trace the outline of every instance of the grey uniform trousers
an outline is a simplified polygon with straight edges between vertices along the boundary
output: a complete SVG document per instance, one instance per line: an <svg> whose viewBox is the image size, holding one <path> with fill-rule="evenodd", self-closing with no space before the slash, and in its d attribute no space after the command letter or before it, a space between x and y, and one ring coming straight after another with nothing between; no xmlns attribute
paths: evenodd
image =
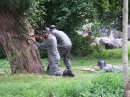
<svg viewBox="0 0 130 97"><path fill-rule="evenodd" d="M59 63L60 60L56 60L54 61L49 61L49 65L47 66L49 66L49 70L47 71L49 71L49 75L52 75L59 76L63 74L63 71L62 71L58 69Z"/></svg>
<svg viewBox="0 0 130 97"><path fill-rule="evenodd" d="M63 58L64 63L66 67L66 68L71 70L72 68L71 63L69 57L71 49L71 46L67 46L69 47L58 47L58 50L61 58Z"/></svg>

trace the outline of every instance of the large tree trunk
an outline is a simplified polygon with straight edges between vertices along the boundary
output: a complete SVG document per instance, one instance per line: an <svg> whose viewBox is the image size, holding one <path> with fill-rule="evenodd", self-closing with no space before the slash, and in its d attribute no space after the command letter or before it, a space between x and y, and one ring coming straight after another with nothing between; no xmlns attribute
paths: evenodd
<svg viewBox="0 0 130 97"><path fill-rule="evenodd" d="M29 44L27 43L25 38L26 36L34 34L34 31L31 26L27 20L24 16L21 16L14 12L10 11L6 8L2 7L1 9L0 7L0 40L3 46L6 53L8 59L10 63L10 66L12 74L16 73L17 71L19 72L36 73L41 73L43 70L43 66L40 57L38 49L35 44ZM15 38L13 37L17 37L20 36L20 38Z"/></svg>
<svg viewBox="0 0 130 97"><path fill-rule="evenodd" d="M128 43L127 41L128 39L128 0L123 0L123 32L122 36L123 40L122 43L123 41L122 45L123 43L122 48L122 57L123 65L123 69L124 73L123 71L124 77L124 83L125 93L125 97L130 97L130 84L129 75L129 71L128 67L129 69L128 64L128 45L127 47Z"/></svg>

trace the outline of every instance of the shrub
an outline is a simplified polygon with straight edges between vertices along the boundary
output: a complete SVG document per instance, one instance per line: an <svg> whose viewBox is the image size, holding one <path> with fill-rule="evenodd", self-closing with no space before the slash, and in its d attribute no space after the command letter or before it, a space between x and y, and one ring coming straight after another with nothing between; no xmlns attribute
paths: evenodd
<svg viewBox="0 0 130 97"><path fill-rule="evenodd" d="M45 48L39 48L39 51L41 58L47 58L47 49Z"/></svg>
<svg viewBox="0 0 130 97"><path fill-rule="evenodd" d="M90 44L93 40L90 36L84 37L80 35L76 34L74 36L76 37L71 38L73 45L72 43L72 47L71 54L74 56L86 56L91 55L94 51L93 47L91 46L90 45Z"/></svg>

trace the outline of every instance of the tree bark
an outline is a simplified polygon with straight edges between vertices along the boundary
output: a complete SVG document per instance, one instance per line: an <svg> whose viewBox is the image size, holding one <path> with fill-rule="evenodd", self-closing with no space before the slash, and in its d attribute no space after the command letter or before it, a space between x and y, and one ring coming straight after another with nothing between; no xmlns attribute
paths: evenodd
<svg viewBox="0 0 130 97"><path fill-rule="evenodd" d="M122 36L123 40L122 43L123 41L122 45L123 43L122 48L122 57L123 65L123 69L124 73L123 71L124 79L124 83L125 93L125 97L130 97L130 84L129 75L129 71L128 67L129 69L128 64L128 45L127 47L128 43L127 41L128 39L128 0L123 0L123 25L122 29L123 27L123 32Z"/></svg>
<svg viewBox="0 0 130 97"><path fill-rule="evenodd" d="M25 17L16 13L17 12L10 11L5 7L1 7L0 10L0 42L1 42L3 46L10 64L11 72L13 74L17 72L23 73L21 72L34 73L39 73L43 72L43 70L44 66L43 66L41 61L39 52L37 46L35 44L31 44L27 43L25 36L26 38L26 36L34 34L34 31L29 23ZM19 37L20 35L20 38L13 38L15 37Z"/></svg>

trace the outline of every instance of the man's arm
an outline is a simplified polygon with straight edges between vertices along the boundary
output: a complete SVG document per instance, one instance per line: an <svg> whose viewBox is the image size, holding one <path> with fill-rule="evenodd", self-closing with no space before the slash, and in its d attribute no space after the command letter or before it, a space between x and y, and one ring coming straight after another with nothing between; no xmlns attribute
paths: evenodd
<svg viewBox="0 0 130 97"><path fill-rule="evenodd" d="M100 70L100 68L96 66L97 67L91 68L81 68L76 70L79 70L92 72L96 72Z"/></svg>
<svg viewBox="0 0 130 97"><path fill-rule="evenodd" d="M92 68L78 68L77 70L87 71L94 72L96 70Z"/></svg>
<svg viewBox="0 0 130 97"><path fill-rule="evenodd" d="M40 37L44 37L44 35L36 34L37 35L32 35L28 37L28 38L32 37L30 38L35 38L39 39Z"/></svg>

